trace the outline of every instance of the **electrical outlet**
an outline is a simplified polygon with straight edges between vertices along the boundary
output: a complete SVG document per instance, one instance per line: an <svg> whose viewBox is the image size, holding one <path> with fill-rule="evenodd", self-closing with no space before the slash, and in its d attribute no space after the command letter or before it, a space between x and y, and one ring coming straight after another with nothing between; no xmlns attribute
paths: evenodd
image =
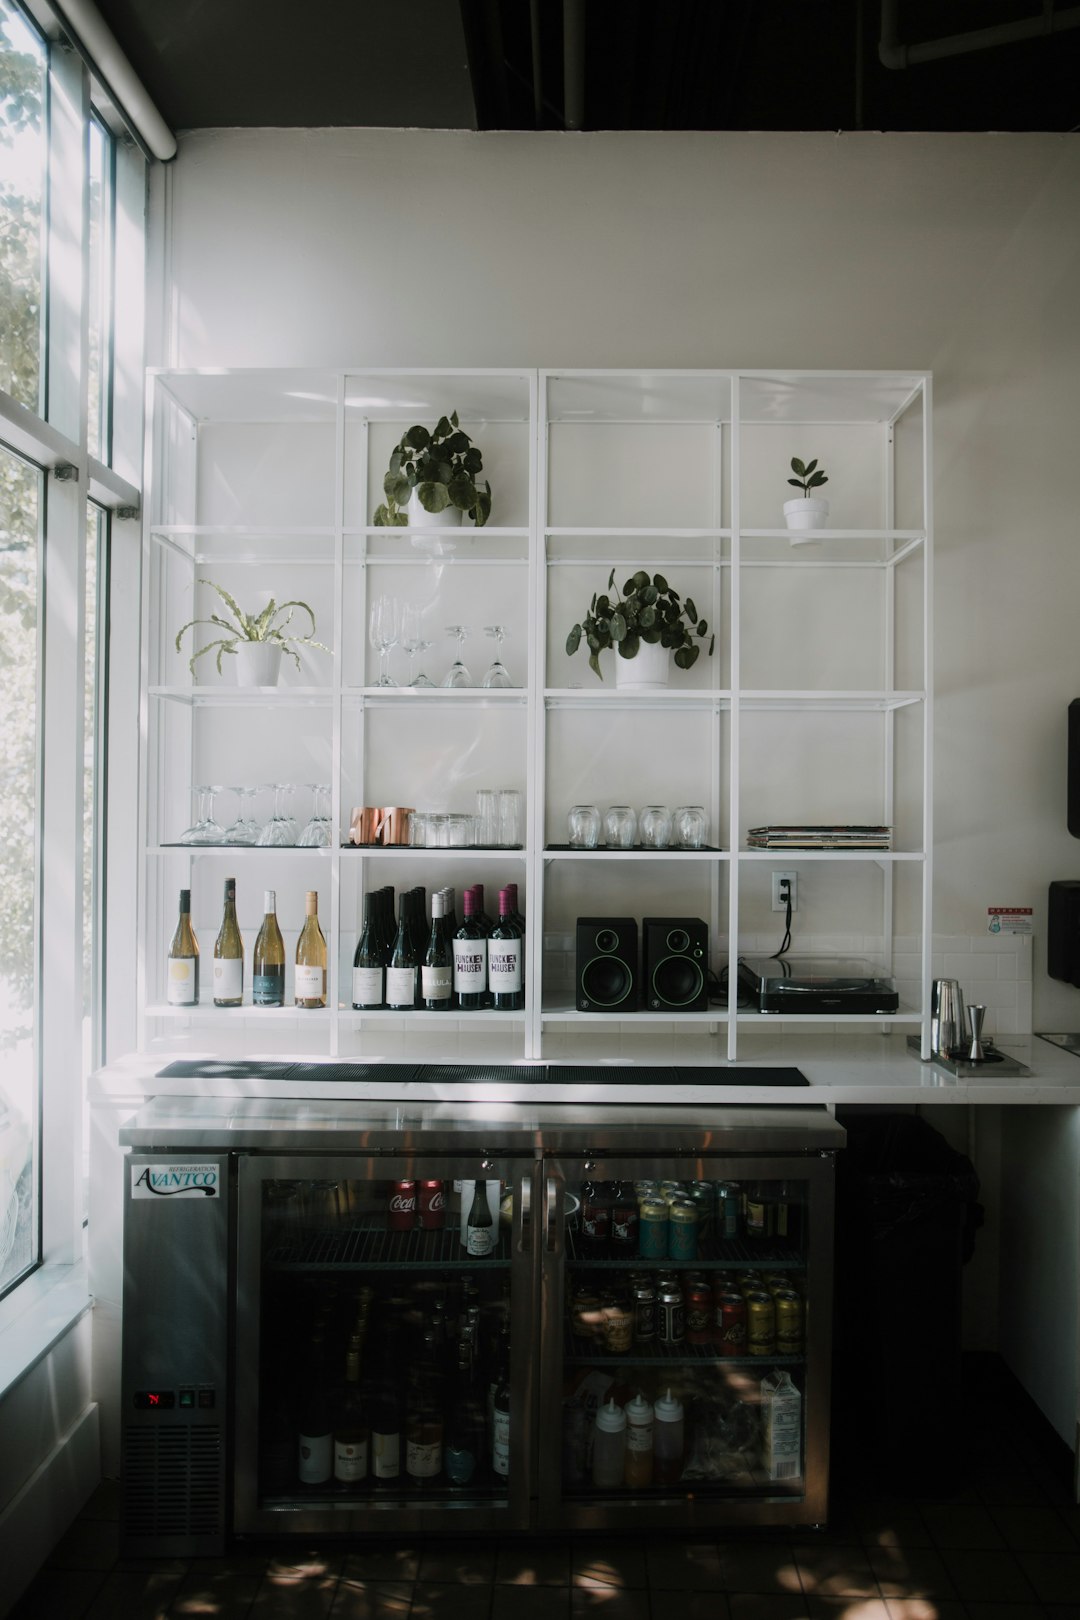
<svg viewBox="0 0 1080 1620"><path fill-rule="evenodd" d="M797 898L797 873L792 871L773 871L771 875L772 889L772 911L786 912L789 895L793 913L798 909Z"/></svg>

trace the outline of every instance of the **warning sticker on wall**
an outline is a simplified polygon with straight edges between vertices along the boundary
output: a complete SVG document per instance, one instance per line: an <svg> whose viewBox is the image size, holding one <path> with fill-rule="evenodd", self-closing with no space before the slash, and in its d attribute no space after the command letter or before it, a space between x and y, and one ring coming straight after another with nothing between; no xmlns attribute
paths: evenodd
<svg viewBox="0 0 1080 1620"><path fill-rule="evenodd" d="M992 934L1033 934L1033 907L988 907L988 931Z"/></svg>
<svg viewBox="0 0 1080 1620"><path fill-rule="evenodd" d="M221 1196L220 1165L184 1162L131 1166L131 1195L133 1199L168 1198L186 1197L191 1198L213 1198Z"/></svg>

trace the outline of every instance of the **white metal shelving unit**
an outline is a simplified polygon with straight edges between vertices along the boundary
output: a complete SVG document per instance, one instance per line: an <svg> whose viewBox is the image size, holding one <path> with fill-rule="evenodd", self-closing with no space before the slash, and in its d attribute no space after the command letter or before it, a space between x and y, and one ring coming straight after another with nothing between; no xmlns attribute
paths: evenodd
<svg viewBox="0 0 1080 1620"><path fill-rule="evenodd" d="M783 932L767 905L770 868L800 872L793 955L865 955L902 985L902 1009L889 1025L928 1038L930 964L932 551L930 377L921 373L726 371L351 371L154 372L149 378L144 618L140 1004L144 1045L228 1052L266 1048L379 1058L416 1054L496 1062L568 1055L703 1063L752 1051L754 1032L789 1022L737 1008L734 989L703 1013L587 1014L574 1010L573 923L577 915L699 915L708 923L712 971L726 965L730 946L768 956ZM528 919L526 1011L516 1014L359 1013L351 1009L348 977L365 889L517 880ZM330 782L332 824L347 835L351 805L366 803L471 810L476 786L518 786L525 798L525 844L514 850L325 850L177 847L196 783L256 784ZM288 950L303 916L302 889L316 887L329 946L329 1009L174 1009L164 1006L162 964L180 887L191 887L204 958L212 952L224 875L236 876L248 952L261 917L262 888L275 887ZM564 652L565 635L614 567L618 581L641 566L664 573L708 617L717 646L662 692L618 691L605 653L605 681ZM370 524L389 451L405 426L455 410L483 453L497 521L483 529L384 529ZM238 689L202 660L194 682L172 643L181 624L212 606L208 577L235 592L311 601L328 654L308 649L271 692ZM365 632L369 595L387 589L422 606L440 668L451 657L442 627L455 620L472 626L466 661L486 664L485 622L509 625L504 655L518 684L512 691L379 689ZM563 848L566 810L579 801L706 805L710 850L584 854ZM750 825L881 820L897 829L890 852L765 851L746 848ZM801 545L778 525L792 454L823 462L835 524Z"/></svg>

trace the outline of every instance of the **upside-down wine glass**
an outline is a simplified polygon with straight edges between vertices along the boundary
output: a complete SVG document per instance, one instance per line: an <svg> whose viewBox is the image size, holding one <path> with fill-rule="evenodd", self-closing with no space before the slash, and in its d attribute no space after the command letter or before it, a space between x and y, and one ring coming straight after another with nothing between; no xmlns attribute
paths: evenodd
<svg viewBox="0 0 1080 1620"><path fill-rule="evenodd" d="M257 843L259 847L291 847L296 845L296 826L288 811L289 798L294 790L291 784L273 784L274 800L274 809L271 817L264 826L258 836Z"/></svg>
<svg viewBox="0 0 1080 1620"><path fill-rule="evenodd" d="M423 617L421 608L415 604L405 604L402 610L401 644L409 658L409 686L416 688L429 688L435 685L422 670L414 677L413 672L416 656L422 656L432 645L431 640L424 637Z"/></svg>
<svg viewBox="0 0 1080 1620"><path fill-rule="evenodd" d="M451 625L446 627L446 634L456 637L458 644L457 655L442 683L443 688L454 688L458 689L472 687L474 683L467 667L464 663L462 655L464 643L469 633L468 625Z"/></svg>
<svg viewBox="0 0 1080 1620"><path fill-rule="evenodd" d="M399 643L401 632L401 619L400 604L396 598L387 594L377 596L371 606L369 622L369 634L371 645L378 653L381 661L379 676L375 684L379 687L396 687L398 683L390 677L388 667L389 654L393 647Z"/></svg>
<svg viewBox="0 0 1080 1620"><path fill-rule="evenodd" d="M329 810L330 787L325 784L307 784L313 795L313 812L298 841L299 847L310 848L325 848L331 845Z"/></svg>
<svg viewBox="0 0 1080 1620"><path fill-rule="evenodd" d="M485 626L485 634L494 638L496 642L496 653L493 661L483 677L482 686L487 689L507 689L512 685L509 673L501 659L501 647L506 634L506 627L502 625Z"/></svg>
<svg viewBox="0 0 1080 1620"><path fill-rule="evenodd" d="M178 842L183 845L196 846L221 844L224 839L224 830L214 818L214 796L224 790L219 786L199 785L192 790L199 796L195 822L181 834Z"/></svg>
<svg viewBox="0 0 1080 1620"><path fill-rule="evenodd" d="M236 786L230 790L237 795L239 802L236 818L224 832L223 842L230 845L252 846L256 844L260 829L259 825L252 812L252 801L261 789L257 787L245 786Z"/></svg>

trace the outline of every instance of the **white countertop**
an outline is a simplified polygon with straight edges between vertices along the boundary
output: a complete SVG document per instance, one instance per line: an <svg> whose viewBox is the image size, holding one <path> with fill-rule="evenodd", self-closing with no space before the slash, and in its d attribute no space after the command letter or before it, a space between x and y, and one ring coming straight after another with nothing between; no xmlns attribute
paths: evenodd
<svg viewBox="0 0 1080 1620"><path fill-rule="evenodd" d="M521 1082L437 1085L389 1081L247 1079L234 1077L162 1077L159 1072L174 1060L214 1056L191 1051L132 1054L107 1065L90 1078L90 1102L119 1104L152 1096L241 1097L423 1102L547 1102L710 1105L765 1103L784 1106L878 1104L1075 1105L1080 1102L1080 1058L1033 1036L1011 1036L1001 1042L1002 1051L1031 1070L1024 1076L996 1075L992 1069L971 1077L955 1077L932 1062L923 1062L908 1049L904 1033L776 1034L741 1040L737 1082L724 1082L725 1064L701 1069L702 1081L672 1087L628 1083L635 1067L618 1062L610 1064L611 1079L602 1085L571 1087L529 1083L529 1064L516 1065ZM746 1078L748 1068L798 1067L810 1083L807 1087L755 1085ZM291 1053L251 1050L246 1056L271 1062L328 1062ZM644 1049L640 1061L660 1065L680 1063L672 1050ZM583 1048L575 1059L582 1064L604 1062L599 1043L594 1054Z"/></svg>

